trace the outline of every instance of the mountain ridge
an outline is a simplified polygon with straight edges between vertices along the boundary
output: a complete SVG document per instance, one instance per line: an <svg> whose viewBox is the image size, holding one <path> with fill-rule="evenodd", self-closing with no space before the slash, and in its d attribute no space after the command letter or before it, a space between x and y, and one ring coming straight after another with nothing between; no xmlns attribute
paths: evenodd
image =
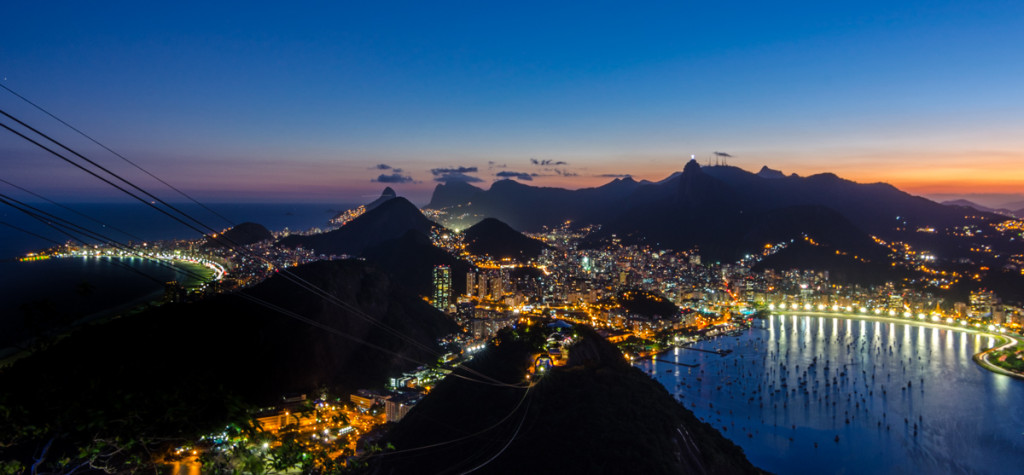
<svg viewBox="0 0 1024 475"><path fill-rule="evenodd" d="M510 227L505 223L495 218L486 218L463 231L464 240L469 251L479 255L488 255L497 259L505 258L520 259L532 259L540 256L541 252L548 246L542 242L526 236Z"/></svg>
<svg viewBox="0 0 1024 475"><path fill-rule="evenodd" d="M438 225L424 216L417 207L403 197L397 197L385 201L375 208L364 213L336 230L307 236L293 235L279 240L276 245L284 247L301 247L314 250L318 253L328 255L358 255L368 247L380 242L398 238L410 230L415 230L428 235Z"/></svg>
<svg viewBox="0 0 1024 475"><path fill-rule="evenodd" d="M260 224L251 222L244 222L238 224L219 234L207 237L206 241L203 245L204 248L221 247L245 246L264 241L272 241L274 238L273 234L264 226Z"/></svg>
<svg viewBox="0 0 1024 475"><path fill-rule="evenodd" d="M962 223L964 215L955 209L902 191L887 183L857 183L827 172L803 177L763 167L758 174L727 165L703 167L691 159L682 170L656 182L617 178L601 186L576 190L534 186L507 180L495 182L490 189L475 192L472 202L459 203L460 216L473 218L494 217L520 231L534 231L563 224L567 221L602 225L602 235L628 236L632 240L646 238L646 242L677 248L697 245L710 251L716 258L733 259L760 246L752 243L762 235L771 235L775 239L796 239L811 231L828 244L858 243L853 252L867 252L870 235L894 240L905 229L924 227L950 228ZM788 230L774 225L769 233L766 222L745 222L768 214L791 224ZM844 239L837 233L828 233L828 223L856 234L856 238ZM796 216L815 216L814 226L805 226Z"/></svg>
<svg viewBox="0 0 1024 475"><path fill-rule="evenodd" d="M477 384L463 379L447 378L394 427L386 439L396 447L395 457L380 457L371 462L370 473L436 473L455 468L486 467L487 473L513 474L528 473L763 473L749 462L742 449L677 402L663 386L639 369L630 366L618 349L587 327L578 327L579 339L569 350L568 365L551 369L528 390ZM473 369L510 384L517 384L537 353L527 341L544 328L504 329L497 338L501 345L491 345L469 364ZM445 441L454 441L427 453L408 450ZM490 427L491 437L464 437Z"/></svg>

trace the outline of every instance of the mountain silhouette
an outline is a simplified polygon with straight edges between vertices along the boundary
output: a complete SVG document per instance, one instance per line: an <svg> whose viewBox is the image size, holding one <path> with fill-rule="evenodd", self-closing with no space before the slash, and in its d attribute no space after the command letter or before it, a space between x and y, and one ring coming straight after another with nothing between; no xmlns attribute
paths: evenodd
<svg viewBox="0 0 1024 475"><path fill-rule="evenodd" d="M508 180L495 182L488 190L479 192L459 207L459 216L494 217L519 230L534 231L572 221L582 224L599 224L603 227L598 237L615 235L626 240L679 249L697 247L710 258L731 260L762 247L765 243L810 237L819 243L861 256L877 255L880 251L871 240L872 235L883 239L922 243L928 237L903 234L921 227L945 228L962 224L965 216L961 210L906 193L886 183L856 183L828 173L807 176L789 175L764 167L756 174L731 166L702 167L692 159L683 169L658 182L637 182L631 178L617 179L599 187L576 190L536 187ZM957 257L966 252L956 248Z"/></svg>
<svg viewBox="0 0 1024 475"><path fill-rule="evenodd" d="M367 211L373 210L385 202L397 197L396 192L390 187L386 187L383 191L380 197L365 206Z"/></svg>
<svg viewBox="0 0 1024 475"><path fill-rule="evenodd" d="M267 228L260 224L249 222L243 222L214 237L208 237L206 243L202 244L204 248L219 247L244 246L257 243L263 241L271 241L275 238Z"/></svg>
<svg viewBox="0 0 1024 475"><path fill-rule="evenodd" d="M785 175L781 171L772 169L764 165L757 174L757 176L768 179L785 178Z"/></svg>
<svg viewBox="0 0 1024 475"><path fill-rule="evenodd" d="M403 197L397 197L385 201L373 209L366 212L338 229L324 233L306 236L294 235L279 240L277 245L284 247L301 247L314 250L318 253L328 255L358 255L369 246L388 240L399 238L412 229L428 236L437 225L425 217L416 206Z"/></svg>
<svg viewBox="0 0 1024 475"><path fill-rule="evenodd" d="M604 211L633 192L641 184L627 177L616 179L600 187L575 190L545 187L534 187L511 180L495 181L487 191L480 190L462 202L456 215L467 215L467 219L451 224L457 227L469 226L486 217L493 217L518 230L536 231L545 226L551 226L563 223L566 219L583 222L598 222ZM449 203L454 196L446 187L452 185L437 185L429 207L437 209L435 202Z"/></svg>
<svg viewBox="0 0 1024 475"><path fill-rule="evenodd" d="M526 236L497 219L493 218L486 218L462 232L468 251L478 255L487 255L497 259L508 258L523 260L533 259L540 256L542 250L549 246L540 241Z"/></svg>
<svg viewBox="0 0 1024 475"><path fill-rule="evenodd" d="M1007 208L993 208L981 205L977 203L964 199L959 199L955 200L945 201L940 204L948 206L966 207L972 210L1005 215L1012 217L1021 216L1020 210L1015 211Z"/></svg>
<svg viewBox="0 0 1024 475"><path fill-rule="evenodd" d="M454 181L449 183L442 183L437 185L432 195L430 203L425 207L428 209L441 209L472 202L483 190L464 181Z"/></svg>
<svg viewBox="0 0 1024 475"><path fill-rule="evenodd" d="M376 199L368 204L364 205L365 211L368 211L374 209L385 202L397 197L396 192L390 187L385 187L381 195ZM331 221L336 220L346 214L348 211L342 211L334 216Z"/></svg>
<svg viewBox="0 0 1024 475"><path fill-rule="evenodd" d="M631 367L616 347L587 327L578 327L579 341L569 349L568 365L549 370L531 390L480 383L461 378L448 378L439 384L387 434L387 442L395 445L395 455L372 459L369 474L440 473L453 469L464 471L481 466L490 474L560 473L633 473L642 474L699 473L762 473L748 461L742 449L677 402L665 388L638 368ZM488 347L467 366L507 383L518 383L537 352L507 330L497 336L501 344ZM427 452L414 448L437 446ZM465 436L482 433L487 436Z"/></svg>
<svg viewBox="0 0 1024 475"><path fill-rule="evenodd" d="M755 205L759 209L798 205L815 205L828 207L840 213L865 232L881 236L891 236L898 217L908 227L930 226L943 227L951 226L961 222L964 217L960 212L927 199L909 194L885 183L862 184L843 179L831 173L825 173L803 177L790 176L782 179L764 179L736 167L708 167L704 172L721 180L730 186L739 199Z"/></svg>

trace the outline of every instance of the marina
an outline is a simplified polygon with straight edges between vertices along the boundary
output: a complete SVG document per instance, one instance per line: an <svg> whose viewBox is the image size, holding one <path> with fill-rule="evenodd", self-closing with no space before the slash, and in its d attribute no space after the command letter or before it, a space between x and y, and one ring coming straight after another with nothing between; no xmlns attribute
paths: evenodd
<svg viewBox="0 0 1024 475"><path fill-rule="evenodd" d="M989 473L1024 462L1024 439L1018 429L1024 425L1024 414L1018 402L1024 401L1024 383L986 370L971 360L976 353L997 345L998 339L981 334L904 324L819 316L771 315L762 327L737 335L696 342L691 348L707 351L695 352L678 348L635 365L649 373L690 410L743 448L753 464L776 473L826 473L839 462L865 472L946 472ZM717 351L733 350L726 358L717 355Z"/></svg>

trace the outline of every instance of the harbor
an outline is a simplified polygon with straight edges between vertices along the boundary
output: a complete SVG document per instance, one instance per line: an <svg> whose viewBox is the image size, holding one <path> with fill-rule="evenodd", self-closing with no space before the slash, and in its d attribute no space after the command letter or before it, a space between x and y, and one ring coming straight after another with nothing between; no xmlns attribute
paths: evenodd
<svg viewBox="0 0 1024 475"><path fill-rule="evenodd" d="M986 370L972 361L973 355L998 344L996 337L950 329L821 316L773 315L767 318L763 329L754 328L739 335L702 340L686 348L677 348L635 364L665 386L683 405L738 444L755 464L776 473L821 473L841 461L844 465L861 467L864 471L989 472L1024 462L1024 440L1019 429L1024 423L1019 401L1024 400L1024 383Z"/></svg>

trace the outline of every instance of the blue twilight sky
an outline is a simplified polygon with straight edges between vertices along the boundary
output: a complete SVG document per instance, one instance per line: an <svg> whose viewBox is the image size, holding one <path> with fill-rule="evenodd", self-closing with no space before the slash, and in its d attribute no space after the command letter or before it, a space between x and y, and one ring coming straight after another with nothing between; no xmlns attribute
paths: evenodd
<svg viewBox="0 0 1024 475"><path fill-rule="evenodd" d="M729 163L755 172L763 165L802 175L830 171L857 181L887 181L914 193L931 195L985 193L992 204L1024 190L1024 2L952 1L904 2L862 0L817 2L506 2L330 2L311 4L236 2L6 2L0 22L0 81L172 183L209 201L358 201L388 185L424 204L437 180L469 179L484 187L506 174L542 186L593 187L620 173L657 180L678 169L693 153L704 163L716 150L732 155ZM0 177L60 200L103 200L115 196L102 184L0 129ZM0 108L156 190L159 186L1 89ZM444 173L459 166L476 172Z"/></svg>

